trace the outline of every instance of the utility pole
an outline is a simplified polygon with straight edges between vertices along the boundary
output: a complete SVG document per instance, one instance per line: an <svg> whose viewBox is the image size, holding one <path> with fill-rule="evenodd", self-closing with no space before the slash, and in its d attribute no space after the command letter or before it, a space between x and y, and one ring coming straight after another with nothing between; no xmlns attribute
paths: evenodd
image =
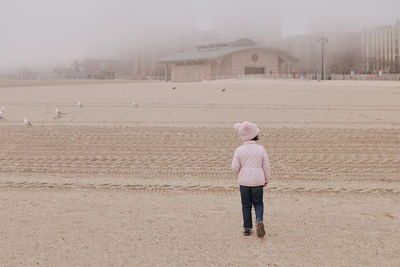
<svg viewBox="0 0 400 267"><path fill-rule="evenodd" d="M321 75L322 75L321 79L325 80L326 78L325 73L324 56L324 50L325 46L328 42L328 38L324 37L320 37L322 38L318 39L318 43L319 41L321 45L322 58L321 67Z"/></svg>

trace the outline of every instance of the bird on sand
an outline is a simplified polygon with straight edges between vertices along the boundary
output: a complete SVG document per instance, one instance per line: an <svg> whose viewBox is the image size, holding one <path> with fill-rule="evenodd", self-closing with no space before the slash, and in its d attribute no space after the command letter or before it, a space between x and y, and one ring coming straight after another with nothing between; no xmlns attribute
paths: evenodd
<svg viewBox="0 0 400 267"><path fill-rule="evenodd" d="M26 118L24 118L24 126L28 127L32 127L32 125L30 121Z"/></svg>
<svg viewBox="0 0 400 267"><path fill-rule="evenodd" d="M79 100L77 103L78 108L79 107L83 107L83 106Z"/></svg>
<svg viewBox="0 0 400 267"><path fill-rule="evenodd" d="M56 109L55 112L57 116L65 115L66 113L63 112L58 109Z"/></svg>
<svg viewBox="0 0 400 267"><path fill-rule="evenodd" d="M134 100L132 103L132 106L137 107L138 105Z"/></svg>
<svg viewBox="0 0 400 267"><path fill-rule="evenodd" d="M0 111L0 120L7 120L4 116L2 111Z"/></svg>

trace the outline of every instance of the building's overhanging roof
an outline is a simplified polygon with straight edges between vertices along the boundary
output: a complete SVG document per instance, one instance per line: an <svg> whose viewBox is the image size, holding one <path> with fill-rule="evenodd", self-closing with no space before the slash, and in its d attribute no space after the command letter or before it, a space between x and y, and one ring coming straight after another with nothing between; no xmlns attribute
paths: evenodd
<svg viewBox="0 0 400 267"><path fill-rule="evenodd" d="M259 46L255 46L244 46L230 47L232 46L224 47L220 47L216 49L192 51L182 52L171 55L158 60L159 63L169 63L190 61L207 60L215 60L236 52L244 51L252 49L261 49L269 51L277 54L285 59L297 62L300 60L289 53L281 49L273 47L269 47Z"/></svg>
<svg viewBox="0 0 400 267"><path fill-rule="evenodd" d="M252 40L248 38L240 38L242 39L229 40L214 42L210 42L204 43L197 45L197 48L201 49L210 48L215 47L213 48L222 47L242 47L255 46L258 44Z"/></svg>

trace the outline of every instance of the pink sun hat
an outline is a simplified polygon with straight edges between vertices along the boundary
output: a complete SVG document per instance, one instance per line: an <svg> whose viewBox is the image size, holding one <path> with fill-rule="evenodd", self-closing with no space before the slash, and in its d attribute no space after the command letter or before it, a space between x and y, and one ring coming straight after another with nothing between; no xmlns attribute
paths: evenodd
<svg viewBox="0 0 400 267"><path fill-rule="evenodd" d="M242 123L236 123L233 127L239 131L240 138L241 136L242 141L248 141L252 139L257 136L260 132L260 130L257 126L257 125L251 122L247 121L243 121Z"/></svg>

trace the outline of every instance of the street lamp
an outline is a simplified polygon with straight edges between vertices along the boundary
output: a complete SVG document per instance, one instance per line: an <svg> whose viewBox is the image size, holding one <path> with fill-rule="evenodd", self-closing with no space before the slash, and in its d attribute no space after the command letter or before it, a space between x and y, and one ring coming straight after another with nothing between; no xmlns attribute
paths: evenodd
<svg viewBox="0 0 400 267"><path fill-rule="evenodd" d="M328 42L328 38L324 37L322 37L318 39L318 43L322 44L321 45L322 60L321 65L321 71L322 77L321 77L324 81L326 77L325 78L325 73L324 56L324 49Z"/></svg>

